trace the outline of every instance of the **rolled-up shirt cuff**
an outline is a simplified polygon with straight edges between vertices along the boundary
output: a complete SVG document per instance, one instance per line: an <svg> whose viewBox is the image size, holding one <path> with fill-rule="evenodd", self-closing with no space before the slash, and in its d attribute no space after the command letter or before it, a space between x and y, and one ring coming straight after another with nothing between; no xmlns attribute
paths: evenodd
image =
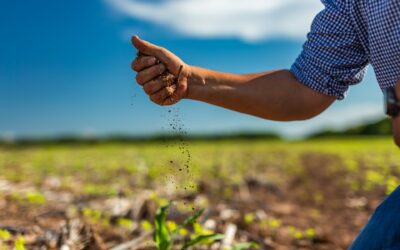
<svg viewBox="0 0 400 250"><path fill-rule="evenodd" d="M310 64L302 63L297 60L292 66L290 70L294 75L297 79L300 82L306 86L320 93L330 96L335 96L338 100L342 100L346 97L349 86L337 81L333 79L328 75L320 71Z"/></svg>

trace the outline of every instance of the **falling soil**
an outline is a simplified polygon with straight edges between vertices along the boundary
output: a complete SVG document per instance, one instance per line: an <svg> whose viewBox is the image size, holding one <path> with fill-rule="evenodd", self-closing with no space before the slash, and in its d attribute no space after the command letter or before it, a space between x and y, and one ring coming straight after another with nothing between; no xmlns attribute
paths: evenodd
<svg viewBox="0 0 400 250"><path fill-rule="evenodd" d="M186 139L187 135L187 130L186 130L178 107L173 107L168 109L168 121L169 127L172 131L173 136L177 138L178 140L176 145L180 154L179 158L183 156L184 160L180 162L172 160L168 161L172 171L177 170L180 175L185 174L184 179L186 179L186 183L182 186L175 182L173 175L171 177L167 177L166 181L176 186L176 190L183 187L184 191L193 190L196 188L194 184L186 184L189 183L193 183L194 179L192 174L190 170L191 160L191 153L189 149L189 145ZM159 77L164 82L166 87L170 93L171 96L177 88L179 83L178 81L184 65L181 65L178 72L177 77L168 71L163 72ZM139 52L136 56L139 58L146 55ZM156 61L157 64L161 63L160 61Z"/></svg>
<svg viewBox="0 0 400 250"><path fill-rule="evenodd" d="M189 181L191 181L193 177L190 170L191 160L191 153L189 147L188 141L186 140L187 134L188 134L181 117L180 110L177 106L168 110L169 118L169 126L172 131L174 136L178 139L177 144L178 150L180 154L184 159L182 163L178 165L178 171L183 174L185 174ZM185 185L183 190L187 190L195 187L191 185ZM175 163L172 159L169 164L173 164Z"/></svg>

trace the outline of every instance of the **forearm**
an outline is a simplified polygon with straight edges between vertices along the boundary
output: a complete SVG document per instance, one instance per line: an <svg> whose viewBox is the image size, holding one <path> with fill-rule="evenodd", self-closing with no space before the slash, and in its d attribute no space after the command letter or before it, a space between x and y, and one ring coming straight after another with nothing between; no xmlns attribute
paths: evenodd
<svg viewBox="0 0 400 250"><path fill-rule="evenodd" d="M188 94L187 98L212 104L236 111L271 120L283 121L298 120L304 120L316 116L326 109L336 98L318 93L302 84L287 70L280 70L256 74L240 75L231 74L213 71L196 67L192 67L190 76L188 80Z"/></svg>
<svg viewBox="0 0 400 250"><path fill-rule="evenodd" d="M228 74L186 65L183 61L171 52L141 39L133 36L132 43L144 57L135 59L132 65L132 69L139 72L136 77L137 81L148 95L152 101L160 105L171 105L183 98L187 98L205 102L240 112L272 120L278 120L283 121L308 119L322 112L333 102L336 98L321 94L303 85L287 70L280 70L256 74L242 75ZM167 81L160 79L159 75L166 70L177 78L176 85L171 86ZM157 60L163 63L153 65Z"/></svg>

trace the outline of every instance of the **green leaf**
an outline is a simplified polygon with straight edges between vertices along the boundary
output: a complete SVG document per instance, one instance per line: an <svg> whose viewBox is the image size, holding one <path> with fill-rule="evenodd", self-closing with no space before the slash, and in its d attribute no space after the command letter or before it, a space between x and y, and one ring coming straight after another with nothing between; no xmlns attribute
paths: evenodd
<svg viewBox="0 0 400 250"><path fill-rule="evenodd" d="M218 234L213 234L209 235L202 235L198 236L187 242L184 245L181 249L181 250L185 250L192 246L196 245L205 241L208 241L213 242L217 240L223 239L224 237L224 235Z"/></svg>
<svg viewBox="0 0 400 250"><path fill-rule="evenodd" d="M179 225L173 233L172 237L171 238L172 243L171 243L172 245L175 240L175 239L181 230L191 224L194 224L200 216L204 213L204 209L202 209L198 211L193 215L189 217L180 225Z"/></svg>
<svg viewBox="0 0 400 250"><path fill-rule="evenodd" d="M241 243L235 244L232 248L232 250L246 250L250 248L254 248L258 249L258 244L254 242L249 242L247 243Z"/></svg>
<svg viewBox="0 0 400 250"><path fill-rule="evenodd" d="M7 241L11 239L11 235L9 231L5 230L0 230L0 240L2 240Z"/></svg>
<svg viewBox="0 0 400 250"><path fill-rule="evenodd" d="M196 213L185 220L181 226L181 228L185 227L196 222L199 217L204 213L205 209L202 209L196 212Z"/></svg>
<svg viewBox="0 0 400 250"><path fill-rule="evenodd" d="M19 237L15 242L14 245L16 250L27 250L25 246L25 239L23 237Z"/></svg>
<svg viewBox="0 0 400 250"><path fill-rule="evenodd" d="M157 210L155 218L155 230L154 239L156 243L157 247L158 250L167 250L171 249L171 242L167 227L166 222L167 211L170 205L169 204L161 207Z"/></svg>

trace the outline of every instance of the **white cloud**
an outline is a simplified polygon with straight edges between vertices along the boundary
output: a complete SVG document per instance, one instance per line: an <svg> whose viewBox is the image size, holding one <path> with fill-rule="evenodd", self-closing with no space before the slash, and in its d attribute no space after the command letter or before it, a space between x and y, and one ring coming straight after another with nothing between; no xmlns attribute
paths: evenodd
<svg viewBox="0 0 400 250"><path fill-rule="evenodd" d="M104 0L118 11L126 16L165 26L170 29L188 36L212 38L231 37L235 37L250 41L254 41L276 37L283 37L304 39L309 29L313 18L323 7L319 0L167 0L159 1L127 0Z"/></svg>

